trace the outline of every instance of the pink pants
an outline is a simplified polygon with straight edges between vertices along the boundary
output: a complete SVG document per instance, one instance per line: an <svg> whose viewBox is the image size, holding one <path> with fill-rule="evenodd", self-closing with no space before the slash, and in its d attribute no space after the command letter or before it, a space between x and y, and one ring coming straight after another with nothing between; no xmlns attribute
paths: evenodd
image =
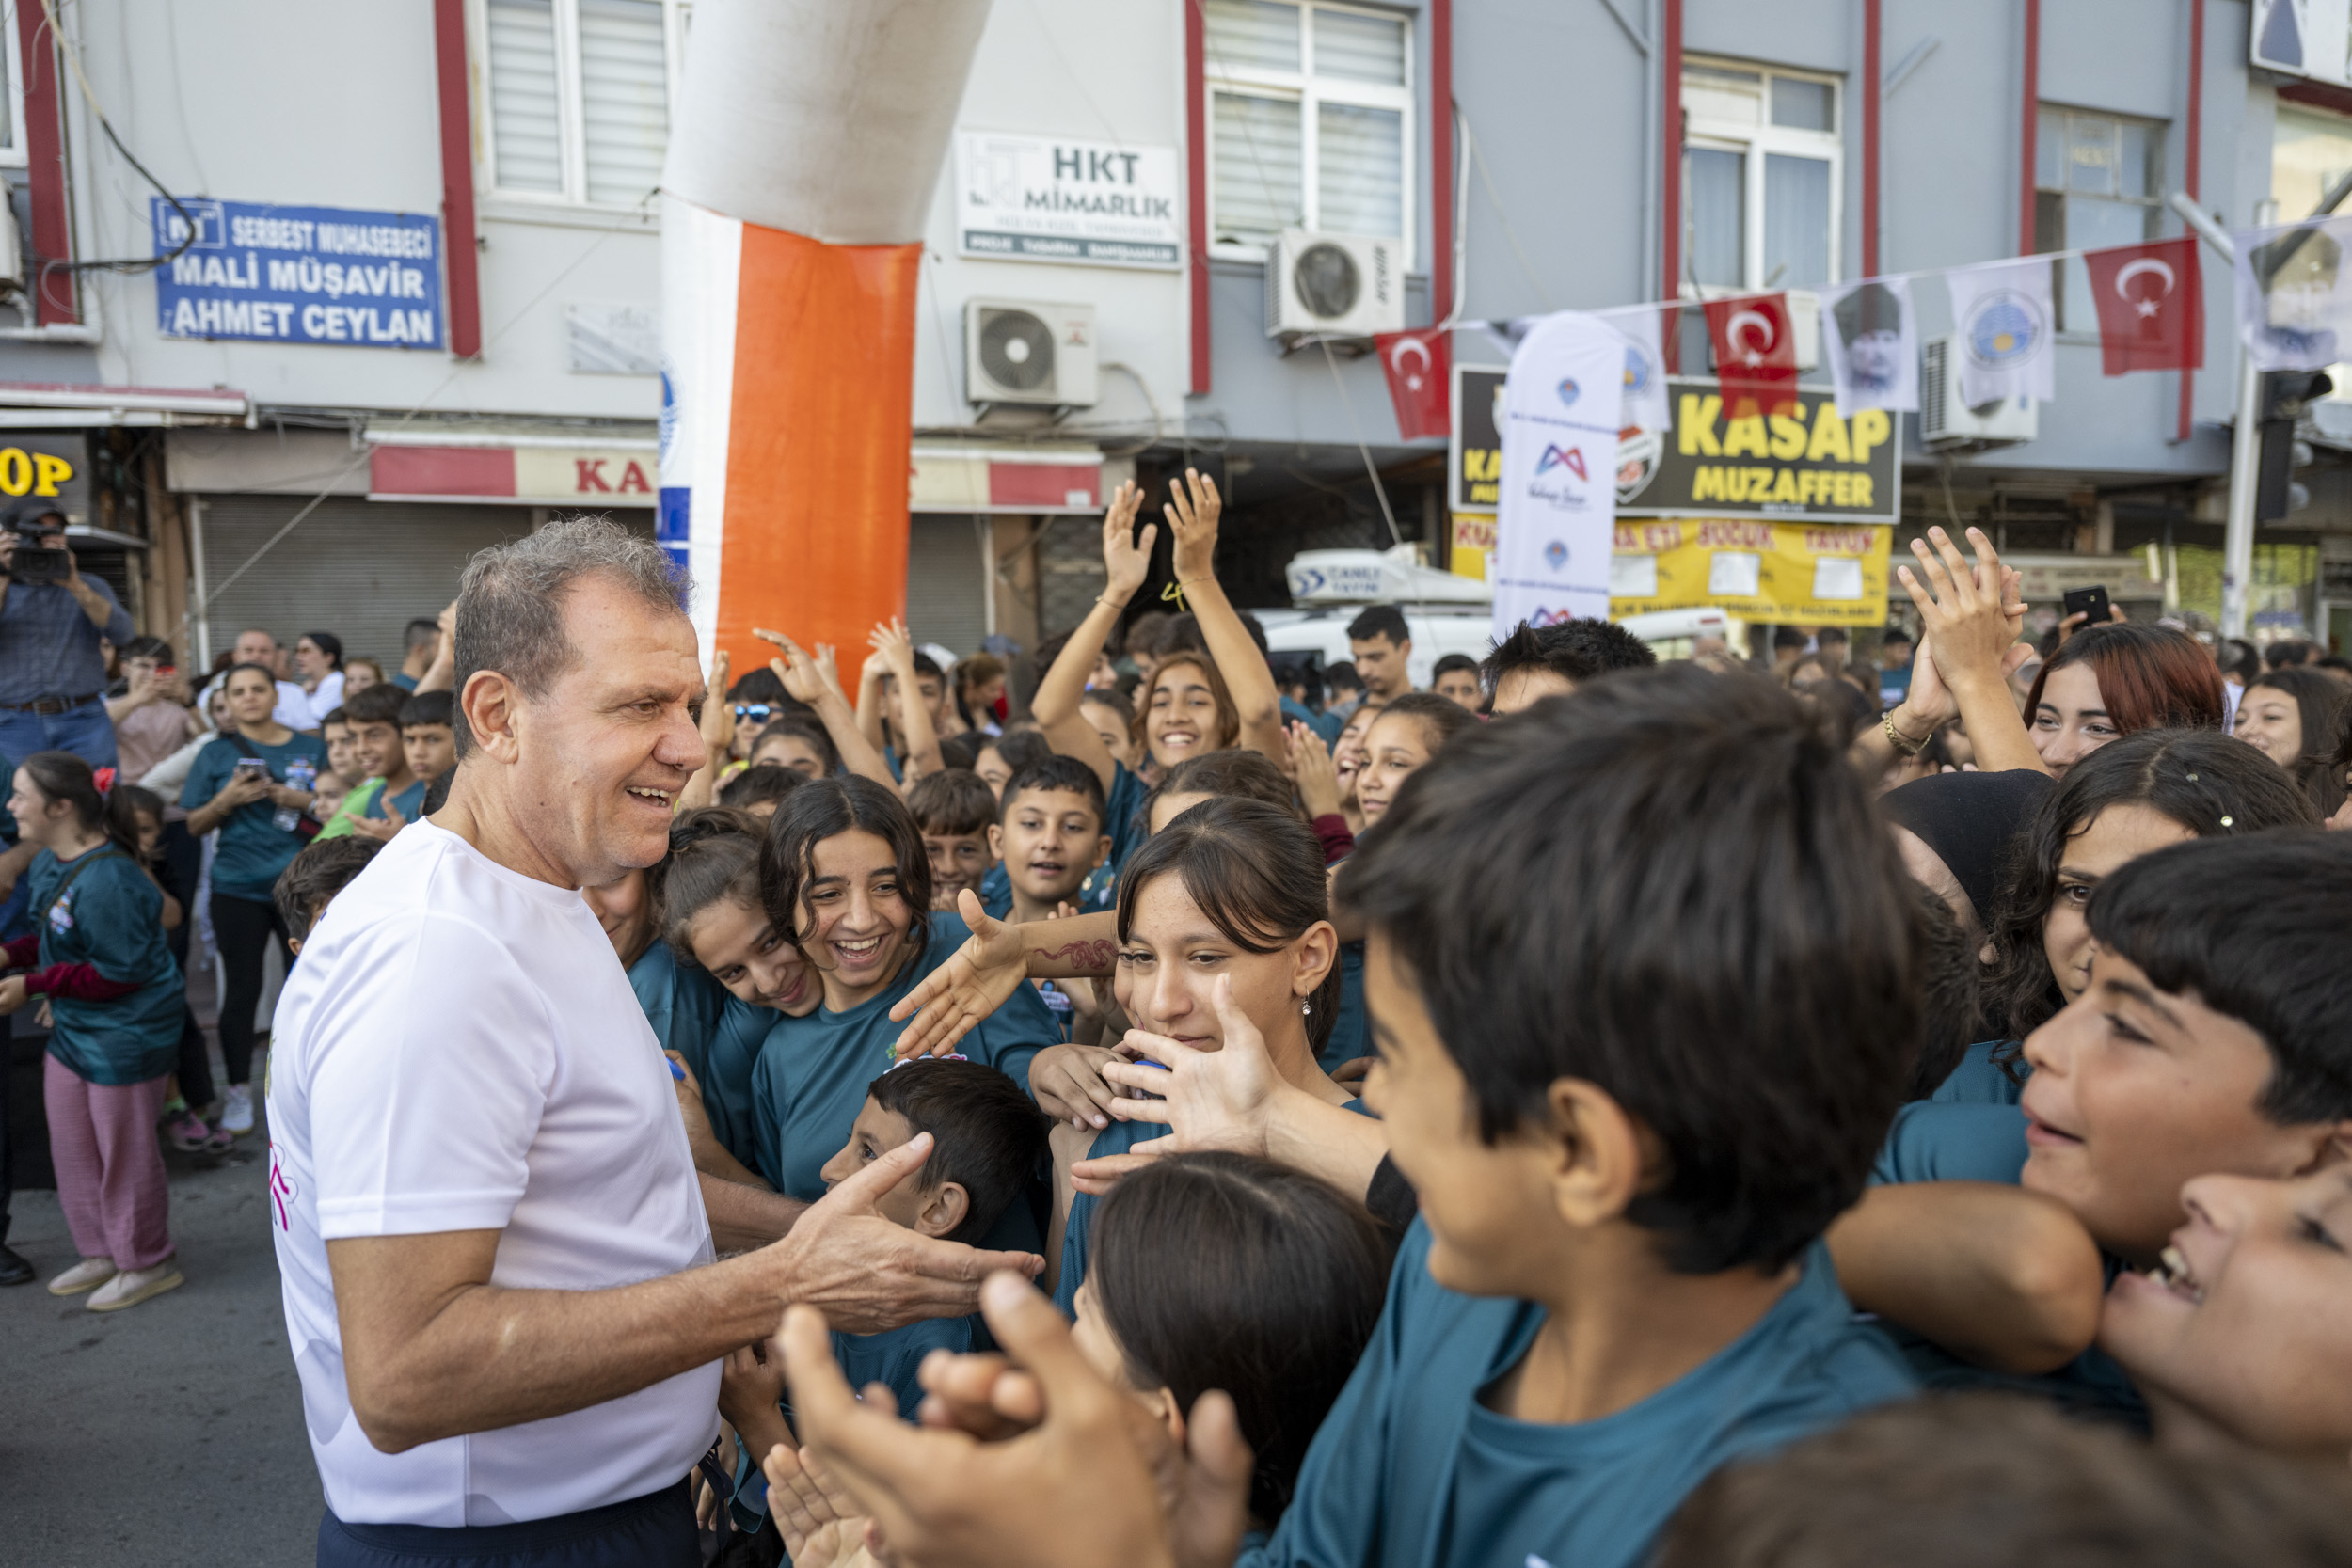
<svg viewBox="0 0 2352 1568"><path fill-rule="evenodd" d="M103 1085L87 1081L53 1056L44 1056L44 1101L60 1200L74 1244L81 1256L108 1258L123 1272L150 1267L173 1254L168 1233L167 1179L155 1126L165 1096L166 1077L130 1085Z"/></svg>

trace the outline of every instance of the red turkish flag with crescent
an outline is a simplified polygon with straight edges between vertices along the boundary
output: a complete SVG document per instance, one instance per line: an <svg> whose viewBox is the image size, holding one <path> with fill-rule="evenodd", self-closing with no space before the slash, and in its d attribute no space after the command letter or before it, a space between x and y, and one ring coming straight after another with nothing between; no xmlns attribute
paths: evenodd
<svg viewBox="0 0 2352 1568"><path fill-rule="evenodd" d="M1704 309L1718 371L1724 415L1729 418L1779 413L1795 404L1798 367L1785 294L1774 293L1706 301Z"/></svg>
<svg viewBox="0 0 2352 1568"><path fill-rule="evenodd" d="M2105 375L2115 376L2140 371L2198 369L2202 365L2203 327L2197 242L2192 236L2088 252L2083 257L2097 311Z"/></svg>
<svg viewBox="0 0 2352 1568"><path fill-rule="evenodd" d="M1401 439L1451 435L1449 329L1434 327L1375 336L1374 340L1385 373Z"/></svg>

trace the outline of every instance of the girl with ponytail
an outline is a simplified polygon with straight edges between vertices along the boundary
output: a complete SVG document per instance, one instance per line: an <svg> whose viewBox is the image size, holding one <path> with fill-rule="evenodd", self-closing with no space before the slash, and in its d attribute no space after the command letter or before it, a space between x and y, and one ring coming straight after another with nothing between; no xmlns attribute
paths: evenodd
<svg viewBox="0 0 2352 1568"><path fill-rule="evenodd" d="M47 1000L53 1020L44 1066L44 1097L60 1198L81 1260L49 1283L53 1295L91 1292L90 1310L125 1308L182 1284L168 1234L166 1178L154 1131L181 1037L183 987L162 929L163 895L138 861L138 826L133 802L113 791L113 768L96 770L72 752L37 752L17 766L8 801L23 841L40 847L27 875L36 934L7 943L0 1014L13 1013L37 997Z"/></svg>

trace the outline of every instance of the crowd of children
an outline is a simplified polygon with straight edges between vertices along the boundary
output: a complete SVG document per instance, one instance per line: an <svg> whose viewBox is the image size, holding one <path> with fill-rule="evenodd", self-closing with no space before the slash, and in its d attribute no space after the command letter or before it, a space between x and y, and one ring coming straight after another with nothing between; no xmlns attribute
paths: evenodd
<svg viewBox="0 0 2352 1568"><path fill-rule="evenodd" d="M932 1152L880 1212L921 1235L1044 1257L1037 1291L993 1286L984 1313L852 1336L795 1312L727 1360L704 1513L729 1560L1480 1564L2352 1560L2352 713L2332 675L2296 666L2229 681L2192 639L2165 626L2071 626L2046 652L2024 644L2016 577L1974 531L1975 562L1937 529L1899 574L1926 630L1888 700L1829 654L1795 649L1778 682L1715 654L1670 667L1605 622L1518 627L1483 661L1439 659L1419 691L1404 617L1368 612L1345 705L1279 686L1260 632L1216 579L1216 488L1188 475L1152 523L1125 486L1104 518L1104 593L1013 691L994 657L942 663L885 624L850 695L832 652L764 631L781 657L732 682L722 657L702 719L704 752L659 863L583 893L667 1056L697 1170L804 1204L922 1133ZM151 872L166 803L47 752L18 764L8 808L30 844L39 941L11 946L0 1012L44 997L54 1015L47 1102L80 1263L54 1285L119 1307L176 1285L152 1128L191 1024L167 935L184 911ZM348 686L315 738L276 723L273 672L250 662L220 682L227 718L177 790L191 834L217 832L208 913L227 967L228 1132L250 1125L251 1017L266 944L298 944L380 846L446 794L458 721L448 689ZM1185 613L1135 612L1164 525ZM1975 770L1924 764L1963 730Z"/></svg>

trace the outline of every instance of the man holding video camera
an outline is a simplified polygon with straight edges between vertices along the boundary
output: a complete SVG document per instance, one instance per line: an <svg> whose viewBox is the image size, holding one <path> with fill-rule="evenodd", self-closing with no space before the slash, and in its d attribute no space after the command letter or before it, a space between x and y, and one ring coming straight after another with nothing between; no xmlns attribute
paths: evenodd
<svg viewBox="0 0 2352 1568"><path fill-rule="evenodd" d="M116 737L103 700L107 681L102 638L121 646L135 635L132 620L104 582L81 575L65 540L66 518L53 502L27 499L0 514L0 755L20 759L43 750L68 750L99 768L117 764Z"/></svg>

